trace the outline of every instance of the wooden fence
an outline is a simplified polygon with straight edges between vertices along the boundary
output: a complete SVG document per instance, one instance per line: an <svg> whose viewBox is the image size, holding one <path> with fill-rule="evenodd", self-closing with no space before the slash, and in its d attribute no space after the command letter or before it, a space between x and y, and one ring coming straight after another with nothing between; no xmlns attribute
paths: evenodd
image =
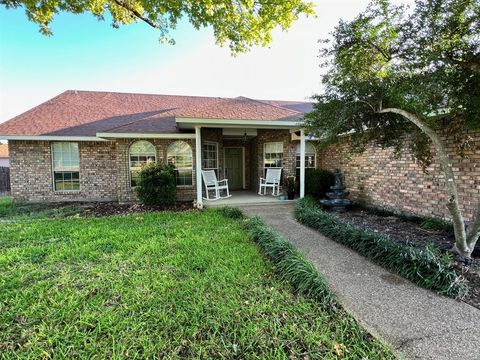
<svg viewBox="0 0 480 360"><path fill-rule="evenodd" d="M11 188L10 187L10 169L7 167L0 167L0 196L6 196L10 195Z"/></svg>

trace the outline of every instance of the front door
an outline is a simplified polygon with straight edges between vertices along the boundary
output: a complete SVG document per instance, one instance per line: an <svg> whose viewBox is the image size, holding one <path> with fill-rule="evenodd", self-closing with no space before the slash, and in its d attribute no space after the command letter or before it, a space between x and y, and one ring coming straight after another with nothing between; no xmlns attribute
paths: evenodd
<svg viewBox="0 0 480 360"><path fill-rule="evenodd" d="M243 148L225 148L225 176L228 180L229 188L233 190L243 189Z"/></svg>

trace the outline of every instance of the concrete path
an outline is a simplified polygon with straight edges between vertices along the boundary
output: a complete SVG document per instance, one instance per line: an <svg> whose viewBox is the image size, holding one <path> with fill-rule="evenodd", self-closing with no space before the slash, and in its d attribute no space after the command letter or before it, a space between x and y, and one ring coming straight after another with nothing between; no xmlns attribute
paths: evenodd
<svg viewBox="0 0 480 360"><path fill-rule="evenodd" d="M298 247L319 269L339 297L345 308L370 332L392 346L396 353L408 359L445 359L480 360L480 310L469 305L449 298L438 296L432 292L418 287L403 278L393 274L376 265L357 253L296 222L293 216L294 205L277 206L267 205L260 206L240 206L248 216L259 215L268 224Z"/></svg>

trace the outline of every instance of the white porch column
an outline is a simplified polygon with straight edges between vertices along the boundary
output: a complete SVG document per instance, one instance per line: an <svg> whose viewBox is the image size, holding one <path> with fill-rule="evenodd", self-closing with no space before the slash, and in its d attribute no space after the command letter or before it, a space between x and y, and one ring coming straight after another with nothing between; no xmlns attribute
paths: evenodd
<svg viewBox="0 0 480 360"><path fill-rule="evenodd" d="M201 168L202 170L201 153L202 149L201 142L201 127L196 125L195 130L195 137L196 141L195 146L195 157L196 189L196 198L197 206L199 209L203 208L202 187L202 181Z"/></svg>
<svg viewBox="0 0 480 360"><path fill-rule="evenodd" d="M300 198L304 198L305 194L305 133L304 129L301 129L300 132Z"/></svg>

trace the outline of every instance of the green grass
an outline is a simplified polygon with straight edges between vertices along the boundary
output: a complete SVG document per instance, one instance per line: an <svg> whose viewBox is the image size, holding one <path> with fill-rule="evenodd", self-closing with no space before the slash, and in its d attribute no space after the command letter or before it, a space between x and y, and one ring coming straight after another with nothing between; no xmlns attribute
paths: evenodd
<svg viewBox="0 0 480 360"><path fill-rule="evenodd" d="M148 213L119 217L92 218L43 219L26 222L0 224L0 358L85 358L250 358L336 358L340 354L349 359L393 358L390 350L366 333L350 316L334 314L318 304L315 300L296 294L288 282L277 277L273 265L264 259L256 245L249 241L242 220L224 218L220 212L209 210L204 212L162 213Z"/></svg>
<svg viewBox="0 0 480 360"><path fill-rule="evenodd" d="M11 197L0 197L0 224L4 221L14 221L31 220L56 217L54 218L62 218L78 214L82 212L82 208L76 204L64 204L60 205L56 204L34 203L17 204L12 201Z"/></svg>

